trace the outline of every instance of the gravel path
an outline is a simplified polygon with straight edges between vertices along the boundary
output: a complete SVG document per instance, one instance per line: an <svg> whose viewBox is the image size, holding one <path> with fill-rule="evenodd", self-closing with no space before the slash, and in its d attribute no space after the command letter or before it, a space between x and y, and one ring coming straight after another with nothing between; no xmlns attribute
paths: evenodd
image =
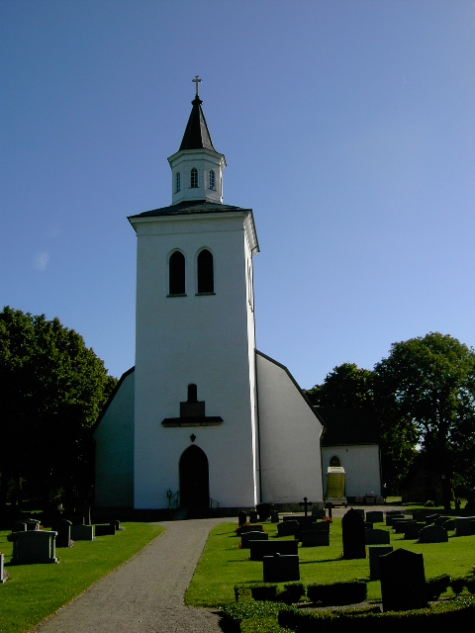
<svg viewBox="0 0 475 633"><path fill-rule="evenodd" d="M185 607L183 603L183 596L191 580L211 528L220 522L229 521L229 518L160 522L168 530L155 539L133 558L90 588L76 600L59 610L56 615L33 630L37 633L176 633L186 632L209 633L222 633L219 623L220 616L210 611Z"/></svg>

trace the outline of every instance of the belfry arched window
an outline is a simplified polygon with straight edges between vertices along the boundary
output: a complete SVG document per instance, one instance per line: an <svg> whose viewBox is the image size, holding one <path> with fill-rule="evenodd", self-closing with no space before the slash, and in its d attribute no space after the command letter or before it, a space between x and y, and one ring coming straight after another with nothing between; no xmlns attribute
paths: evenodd
<svg viewBox="0 0 475 633"><path fill-rule="evenodd" d="M339 457L336 455L334 455L330 460L330 466L333 467L339 467L341 466L341 462Z"/></svg>
<svg viewBox="0 0 475 633"><path fill-rule="evenodd" d="M193 188L198 188L198 171L196 168L192 168L191 170L191 174L190 187Z"/></svg>
<svg viewBox="0 0 475 633"><path fill-rule="evenodd" d="M180 172L177 172L176 175L176 184L175 193L176 193L180 192L181 188L181 177Z"/></svg>
<svg viewBox="0 0 475 633"><path fill-rule="evenodd" d="M209 189L211 190L215 190L216 188L216 181L215 174L214 170L210 170L209 175Z"/></svg>
<svg viewBox="0 0 475 633"><path fill-rule="evenodd" d="M197 278L198 294L203 294L214 293L214 263L212 254L209 250L205 249L199 253L197 260Z"/></svg>
<svg viewBox="0 0 475 633"><path fill-rule="evenodd" d="M169 259L169 295L185 295L185 257L179 250L172 253Z"/></svg>

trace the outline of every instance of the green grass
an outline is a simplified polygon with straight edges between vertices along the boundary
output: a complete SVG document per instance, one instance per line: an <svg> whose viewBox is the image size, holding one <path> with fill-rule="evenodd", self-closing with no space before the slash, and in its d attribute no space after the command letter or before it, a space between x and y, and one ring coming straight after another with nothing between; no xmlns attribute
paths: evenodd
<svg viewBox="0 0 475 633"><path fill-rule="evenodd" d="M243 583L250 585L263 582L263 562L249 560L249 549L239 549L240 538L235 535L236 523L225 523L217 526L211 531L208 541L185 597L185 604L192 606L212 608L234 603L234 586ZM334 519L331 528L330 547L299 548L301 582L307 585L316 583L323 584L352 580L356 578L369 579L369 563L368 559L354 560L345 560L341 559L342 549L341 519ZM405 541L402 535L391 533L391 544L395 549L400 547L418 553L423 553L426 579L446 573L453 577L464 576L471 572L475 542L475 536L449 538L449 543L431 544L418 544L413 541ZM368 600L381 600L380 581L370 581L368 585ZM271 540L277 533L275 525L264 524ZM376 524L374 527L391 530L382 524Z"/></svg>
<svg viewBox="0 0 475 633"><path fill-rule="evenodd" d="M145 523L123 523L124 531L118 531L115 536L98 537L93 541L79 541L71 548L62 548L55 551L60 564L4 565L11 578L5 583L0 585L0 633L24 633L55 612L62 606L83 592L90 586L129 559L163 531L163 527ZM5 563L9 563L12 552L12 544L7 541L7 536L10 532L0 530L0 550L5 556Z"/></svg>

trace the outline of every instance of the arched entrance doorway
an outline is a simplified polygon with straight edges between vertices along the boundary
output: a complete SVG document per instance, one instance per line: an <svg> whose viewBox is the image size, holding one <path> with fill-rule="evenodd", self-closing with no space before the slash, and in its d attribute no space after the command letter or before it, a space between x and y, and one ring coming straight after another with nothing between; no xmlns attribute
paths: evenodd
<svg viewBox="0 0 475 633"><path fill-rule="evenodd" d="M203 450L193 444L182 453L179 463L180 489L180 506L183 508L193 509L209 507L209 469L207 457Z"/></svg>

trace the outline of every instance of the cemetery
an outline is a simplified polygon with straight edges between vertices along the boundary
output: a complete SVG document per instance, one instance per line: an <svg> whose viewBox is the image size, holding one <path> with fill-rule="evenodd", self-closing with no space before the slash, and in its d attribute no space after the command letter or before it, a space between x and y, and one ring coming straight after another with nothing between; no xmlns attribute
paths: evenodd
<svg viewBox="0 0 475 633"><path fill-rule="evenodd" d="M426 511L414 518L408 509L391 515L357 509L347 513L346 517L315 521L312 526L325 523L328 531L312 533L328 535L328 544L304 543L312 524L307 524L303 517L285 515L280 523L262 522L259 527L267 536L264 544L297 541L299 545L292 555L284 551L256 560L251 559L248 550L240 548L240 539L236 532L237 523L222 524L211 532L208 542L185 598L186 605L210 608L225 604L225 617L237 622L250 618L272 618L277 628L237 628L243 631L267 631L280 630L277 624L299 632L320 630L318 619L324 612L326 630L340 631L349 626L352 613L365 618L365 627L370 631L408 625L408 618L431 618L443 613L446 621L463 626L468 616L472 621L475 614L475 576L472 566L474 562L475 531L471 522L446 517L437 524L438 515L428 517ZM408 522L407 530L395 524L396 518ZM465 538L459 538L460 533L469 532ZM429 528L420 539L418 533ZM270 570L269 565L278 566Z"/></svg>

